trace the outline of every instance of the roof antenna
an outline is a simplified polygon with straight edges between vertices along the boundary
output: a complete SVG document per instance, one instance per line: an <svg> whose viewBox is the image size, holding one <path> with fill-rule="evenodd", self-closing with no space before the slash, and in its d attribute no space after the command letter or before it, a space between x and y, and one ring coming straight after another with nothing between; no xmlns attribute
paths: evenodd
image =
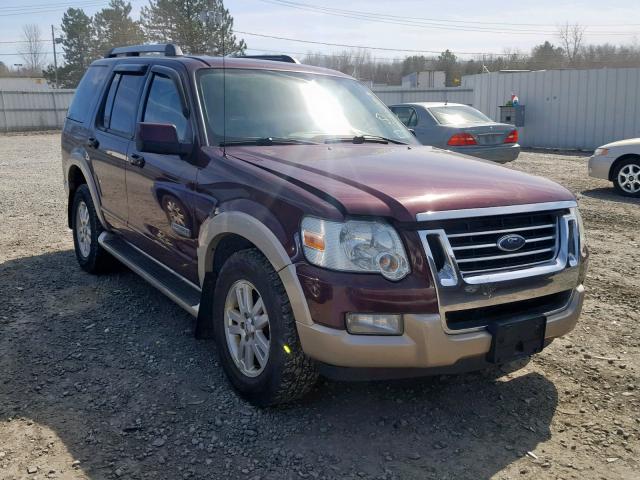
<svg viewBox="0 0 640 480"><path fill-rule="evenodd" d="M209 26L211 25L216 28L220 35L221 41L223 80L223 103L222 107L223 113L223 131L222 148L223 156L226 156L226 77L225 54L225 43L223 27L223 12L216 11L215 6L215 0L209 0L209 10L203 11L200 15L205 25Z"/></svg>

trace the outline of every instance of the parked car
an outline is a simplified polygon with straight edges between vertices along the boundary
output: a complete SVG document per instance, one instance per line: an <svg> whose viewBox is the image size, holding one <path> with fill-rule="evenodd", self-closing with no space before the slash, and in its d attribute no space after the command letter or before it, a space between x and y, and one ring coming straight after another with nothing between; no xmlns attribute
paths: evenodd
<svg viewBox="0 0 640 480"><path fill-rule="evenodd" d="M339 72L282 61L183 55L175 45L118 47L88 68L71 104L62 135L62 163L77 262L89 273L104 272L117 258L195 317L198 338L214 337L222 368L240 393L259 406L285 402L301 396L313 386L319 373L338 378L377 378L462 371L530 356L575 326L583 303L587 250L575 196L554 182L419 144L401 122L363 84Z"/></svg>
<svg viewBox="0 0 640 480"><path fill-rule="evenodd" d="M461 153L501 163L505 163L515 160L521 151L518 142L518 131L513 125L494 122L481 112L467 105L442 102L420 102L394 105L389 107L407 127L413 130L418 140L424 145L428 145Z"/></svg>
<svg viewBox="0 0 640 480"><path fill-rule="evenodd" d="M640 197L640 138L633 138L614 142L604 145L596 149L589 160L588 168L589 176L604 179L611 181L618 192L623 195L635 197Z"/></svg>

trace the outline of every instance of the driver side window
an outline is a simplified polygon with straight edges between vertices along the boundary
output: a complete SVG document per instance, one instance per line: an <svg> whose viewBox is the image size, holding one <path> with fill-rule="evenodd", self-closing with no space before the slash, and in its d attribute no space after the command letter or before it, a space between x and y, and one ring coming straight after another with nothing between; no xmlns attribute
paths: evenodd
<svg viewBox="0 0 640 480"><path fill-rule="evenodd" d="M167 77L158 74L154 74L148 96L142 121L150 123L173 124L176 128L179 140L182 142L190 142L190 130L189 121L184 115L179 93L177 88L173 80Z"/></svg>

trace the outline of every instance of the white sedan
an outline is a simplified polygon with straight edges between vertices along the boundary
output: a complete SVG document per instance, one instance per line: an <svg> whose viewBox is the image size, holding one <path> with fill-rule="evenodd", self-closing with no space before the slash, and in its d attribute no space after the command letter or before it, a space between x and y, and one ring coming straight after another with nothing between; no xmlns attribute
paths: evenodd
<svg viewBox="0 0 640 480"><path fill-rule="evenodd" d="M597 148L589 160L589 176L608 180L612 181L617 191L623 195L636 197L640 197L640 138L635 138L610 143Z"/></svg>

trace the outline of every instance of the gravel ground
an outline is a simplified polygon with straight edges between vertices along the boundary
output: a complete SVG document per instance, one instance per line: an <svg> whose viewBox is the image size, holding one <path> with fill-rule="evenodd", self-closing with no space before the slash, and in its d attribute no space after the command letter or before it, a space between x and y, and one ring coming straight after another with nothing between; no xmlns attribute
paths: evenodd
<svg viewBox="0 0 640 480"><path fill-rule="evenodd" d="M59 163L59 135L0 136L0 419L0 479L214 478L283 479L303 478L458 479L504 478L603 479L638 478L640 453L640 315L640 259L639 202L617 196L606 182L587 177L585 156L526 152L510 167L550 177L577 193L587 227L592 255L585 311L576 329L517 371L496 370L456 376L378 383L336 383L323 380L309 396L295 406L258 410L239 399L226 382L210 341L194 340L192 318L132 273L125 270L98 278L82 272L76 264L66 223L66 207Z"/></svg>

